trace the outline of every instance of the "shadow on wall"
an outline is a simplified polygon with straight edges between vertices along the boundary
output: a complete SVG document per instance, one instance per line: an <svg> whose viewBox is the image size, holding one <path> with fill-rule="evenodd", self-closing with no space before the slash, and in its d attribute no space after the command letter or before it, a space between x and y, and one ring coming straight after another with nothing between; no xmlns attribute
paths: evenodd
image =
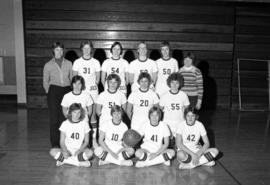
<svg viewBox="0 0 270 185"><path fill-rule="evenodd" d="M172 57L176 59L178 61L178 65L180 69L183 65L183 51L178 49L176 49L172 51Z"/></svg>
<svg viewBox="0 0 270 185"><path fill-rule="evenodd" d="M78 53L77 55L76 51L72 50L68 50L65 55L65 58L73 63L75 60L79 58Z"/></svg>
<svg viewBox="0 0 270 185"><path fill-rule="evenodd" d="M135 55L133 51L132 50L128 50L124 53L123 58L129 62L129 63L134 60L135 60Z"/></svg>
<svg viewBox="0 0 270 185"><path fill-rule="evenodd" d="M203 78L203 86L204 88L202 105L202 109L216 109L217 105L217 86L215 81L214 78L210 77L209 74L209 65L207 61L203 60L199 62L197 66L201 71Z"/></svg>

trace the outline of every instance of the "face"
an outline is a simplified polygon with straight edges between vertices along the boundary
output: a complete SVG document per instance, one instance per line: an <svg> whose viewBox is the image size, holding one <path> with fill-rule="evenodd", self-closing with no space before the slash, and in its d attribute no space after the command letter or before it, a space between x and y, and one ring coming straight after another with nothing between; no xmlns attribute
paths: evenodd
<svg viewBox="0 0 270 185"><path fill-rule="evenodd" d="M73 91L76 91L77 92L81 91L82 88L82 84L80 80L79 80L74 83L73 84Z"/></svg>
<svg viewBox="0 0 270 185"><path fill-rule="evenodd" d="M119 58L120 57L121 49L119 45L115 45L112 49L112 54L114 58Z"/></svg>
<svg viewBox="0 0 270 185"><path fill-rule="evenodd" d="M196 119L196 115L191 112L188 112L186 116L186 120L188 125L194 125Z"/></svg>
<svg viewBox="0 0 270 185"><path fill-rule="evenodd" d="M150 84L148 79L146 78L142 78L139 82L141 90L142 89L148 89Z"/></svg>
<svg viewBox="0 0 270 185"><path fill-rule="evenodd" d="M139 54L139 56L146 56L147 54L147 47L145 43L140 43L138 47L138 50L137 50Z"/></svg>
<svg viewBox="0 0 270 185"><path fill-rule="evenodd" d="M178 91L180 85L178 81L174 81L174 80L170 82L170 87L172 91Z"/></svg>
<svg viewBox="0 0 270 185"><path fill-rule="evenodd" d="M161 48L161 53L163 58L168 59L169 57L169 53L170 51L168 46L164 46L162 47Z"/></svg>
<svg viewBox="0 0 270 185"><path fill-rule="evenodd" d="M122 115L120 111L117 111L112 113L112 118L114 123L119 123L121 121L122 117Z"/></svg>
<svg viewBox="0 0 270 185"><path fill-rule="evenodd" d="M88 56L91 54L91 48L89 44L85 44L87 45L84 45L82 49L83 55Z"/></svg>
<svg viewBox="0 0 270 185"><path fill-rule="evenodd" d="M108 86L109 90L113 92L117 90L118 86L118 81L117 80L113 78L114 79L109 80L108 82Z"/></svg>
<svg viewBox="0 0 270 185"><path fill-rule="evenodd" d="M191 58L187 57L184 59L184 66L189 67L193 64L193 62Z"/></svg>
<svg viewBox="0 0 270 185"><path fill-rule="evenodd" d="M150 116L150 121L152 125L157 125L159 122L159 115L157 111L155 111L151 113Z"/></svg>
<svg viewBox="0 0 270 185"><path fill-rule="evenodd" d="M54 50L54 56L57 60L58 59L62 58L63 54L63 48L60 47L56 47Z"/></svg>
<svg viewBox="0 0 270 185"><path fill-rule="evenodd" d="M81 112L81 110L77 109L79 110L76 110L72 111L71 115L72 117L72 121L76 122L80 120Z"/></svg>

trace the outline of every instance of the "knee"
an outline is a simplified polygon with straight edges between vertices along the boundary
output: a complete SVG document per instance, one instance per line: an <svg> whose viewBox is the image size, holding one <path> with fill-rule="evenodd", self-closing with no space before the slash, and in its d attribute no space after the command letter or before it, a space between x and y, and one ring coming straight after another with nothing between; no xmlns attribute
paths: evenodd
<svg viewBox="0 0 270 185"><path fill-rule="evenodd" d="M104 151L102 147L97 147L96 149L95 147L94 153L97 157L101 156L103 152Z"/></svg>
<svg viewBox="0 0 270 185"><path fill-rule="evenodd" d="M140 159L141 158L143 154L143 150L139 149L137 151L136 149L135 156Z"/></svg>
<svg viewBox="0 0 270 185"><path fill-rule="evenodd" d="M85 149L84 153L85 153L88 159L92 157L93 155L93 151L92 150L87 148L88 149Z"/></svg>
<svg viewBox="0 0 270 185"><path fill-rule="evenodd" d="M182 161L185 160L186 156L186 154L182 151L178 151L177 153L177 157L178 161Z"/></svg>
<svg viewBox="0 0 270 185"><path fill-rule="evenodd" d="M175 155L175 151L171 149L167 150L167 152L172 159Z"/></svg>
<svg viewBox="0 0 270 185"><path fill-rule="evenodd" d="M135 152L136 151L132 148L127 148L126 151L129 156L132 156Z"/></svg>
<svg viewBox="0 0 270 185"><path fill-rule="evenodd" d="M218 149L214 148L213 148L209 149L209 150L213 156L214 157L216 157L217 156L219 152Z"/></svg>
<svg viewBox="0 0 270 185"><path fill-rule="evenodd" d="M60 149L58 148L51 148L49 152L49 154L53 157L55 157L58 152L60 152Z"/></svg>

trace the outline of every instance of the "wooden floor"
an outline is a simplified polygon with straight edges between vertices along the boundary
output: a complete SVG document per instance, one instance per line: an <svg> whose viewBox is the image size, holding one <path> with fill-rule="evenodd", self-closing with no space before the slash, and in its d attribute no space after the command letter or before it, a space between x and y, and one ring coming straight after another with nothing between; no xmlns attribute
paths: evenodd
<svg viewBox="0 0 270 185"><path fill-rule="evenodd" d="M74 185L86 184L97 185L105 185L109 184L118 185L190 185L204 184L207 185L232 185L236 184L251 185L270 185L270 139L269 126L270 114L267 112L243 112L223 110L202 112L200 118L208 129L208 132L212 145L216 146L222 153L221 158L217 161L217 165L213 167L201 167L191 170L177 170L177 161L173 161L172 167L167 167L162 165L140 169L133 167L120 167L113 165L97 166L97 160L94 159L92 168L81 168L68 166L56 167L55 162L48 154L49 146L49 139L48 114L47 110L41 109L28 110L24 109L8 108L4 111L0 107L0 185L53 185L57 184Z"/></svg>

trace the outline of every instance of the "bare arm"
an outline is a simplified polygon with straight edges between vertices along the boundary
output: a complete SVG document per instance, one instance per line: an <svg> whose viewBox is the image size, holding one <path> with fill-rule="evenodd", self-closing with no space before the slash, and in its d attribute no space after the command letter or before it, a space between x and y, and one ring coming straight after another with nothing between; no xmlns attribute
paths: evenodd
<svg viewBox="0 0 270 185"><path fill-rule="evenodd" d="M154 72L156 73L152 73L152 79L153 77L152 81L153 79L153 84L155 85L157 80L158 72Z"/></svg>
<svg viewBox="0 0 270 185"><path fill-rule="evenodd" d="M68 112L68 107L63 107L62 105L62 110L63 114L65 117L66 118L67 118Z"/></svg>
<svg viewBox="0 0 270 185"><path fill-rule="evenodd" d="M105 140L105 133L102 131L100 131L99 140L99 142L102 148L109 153L115 158L118 158L117 154L114 153L107 145L104 140Z"/></svg>
<svg viewBox="0 0 270 185"><path fill-rule="evenodd" d="M132 85L134 82L134 74L133 73L129 73L128 77L129 75L129 83Z"/></svg>
<svg viewBox="0 0 270 185"><path fill-rule="evenodd" d="M93 105L89 106L87 106L87 114L89 118L90 118L93 112Z"/></svg>
<svg viewBox="0 0 270 185"><path fill-rule="evenodd" d="M66 134L63 132L61 132L60 135L60 144L61 150L63 154L65 159L69 157L71 155L67 149L66 144L65 146L65 142Z"/></svg>
<svg viewBox="0 0 270 185"><path fill-rule="evenodd" d="M98 104L96 104L95 108L96 106L96 113L99 117L101 115L102 107L102 105Z"/></svg>
<svg viewBox="0 0 270 185"><path fill-rule="evenodd" d="M102 82L104 89L105 87L105 85L107 74L106 72L102 71L101 76L101 84Z"/></svg>
<svg viewBox="0 0 270 185"><path fill-rule="evenodd" d="M128 85L129 81L129 73L127 72L125 72L125 78L126 84L124 85Z"/></svg>
<svg viewBox="0 0 270 185"><path fill-rule="evenodd" d="M98 85L100 81L100 75L101 77L100 72L101 71L95 73L96 75L96 85Z"/></svg>
<svg viewBox="0 0 270 185"><path fill-rule="evenodd" d="M203 136L202 137L203 143L204 143L202 147L202 149L201 147L199 151L197 151L197 154L199 157L204 154L204 152L208 149L210 145L209 140L207 136L207 135Z"/></svg>
<svg viewBox="0 0 270 185"><path fill-rule="evenodd" d="M182 135L178 134L176 136L176 143L177 147L184 151L192 156L197 155L194 153L190 150L183 144Z"/></svg>
<svg viewBox="0 0 270 185"><path fill-rule="evenodd" d="M50 76L47 66L45 64L43 71L43 87L46 93L48 93L49 88Z"/></svg>
<svg viewBox="0 0 270 185"><path fill-rule="evenodd" d="M131 120L133 112L133 104L132 104L128 102L127 105L127 110L126 108L127 111L126 112L130 120Z"/></svg>

